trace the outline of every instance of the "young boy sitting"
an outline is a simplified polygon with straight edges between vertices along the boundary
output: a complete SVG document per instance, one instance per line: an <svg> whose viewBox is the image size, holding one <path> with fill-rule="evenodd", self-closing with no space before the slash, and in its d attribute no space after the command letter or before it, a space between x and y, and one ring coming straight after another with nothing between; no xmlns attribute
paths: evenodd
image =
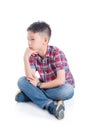
<svg viewBox="0 0 87 130"><path fill-rule="evenodd" d="M34 22L27 28L27 32L28 46L25 51L24 55L24 59L25 75L27 76L21 77L18 81L18 86L20 90L20 92L16 95L15 100L18 102L24 102L31 101L40 107L40 108L48 110L48 112L52 114L58 119L63 119L64 117L64 109L65 111L64 100L66 100L72 98L74 94L74 80L67 62L67 60L63 52L58 48L53 46L49 46L48 43L50 39L51 35L51 29L49 25L47 23L43 22ZM40 76L40 80L35 74L37 70Z"/></svg>

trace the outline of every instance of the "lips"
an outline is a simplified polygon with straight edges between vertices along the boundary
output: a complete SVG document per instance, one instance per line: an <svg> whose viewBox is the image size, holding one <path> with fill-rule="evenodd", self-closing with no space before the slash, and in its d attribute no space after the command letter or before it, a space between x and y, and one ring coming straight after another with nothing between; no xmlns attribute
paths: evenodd
<svg viewBox="0 0 87 130"><path fill-rule="evenodd" d="M32 47L30 47L28 48L33 50Z"/></svg>

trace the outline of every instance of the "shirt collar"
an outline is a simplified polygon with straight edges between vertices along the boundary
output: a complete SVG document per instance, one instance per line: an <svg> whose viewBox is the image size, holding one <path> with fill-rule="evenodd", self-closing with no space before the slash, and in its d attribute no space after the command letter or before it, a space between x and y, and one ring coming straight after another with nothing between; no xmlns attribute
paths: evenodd
<svg viewBox="0 0 87 130"><path fill-rule="evenodd" d="M47 49L45 57L43 58L44 59L50 56L49 51L50 47L48 46L47 45ZM37 54L38 58L41 58L42 59L40 56L41 55Z"/></svg>

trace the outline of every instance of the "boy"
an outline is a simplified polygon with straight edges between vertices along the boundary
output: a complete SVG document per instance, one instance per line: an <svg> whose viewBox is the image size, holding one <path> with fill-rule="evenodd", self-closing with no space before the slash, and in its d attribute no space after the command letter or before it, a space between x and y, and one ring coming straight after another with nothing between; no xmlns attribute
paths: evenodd
<svg viewBox="0 0 87 130"><path fill-rule="evenodd" d="M51 29L49 25L47 23L43 22L34 22L34 23L30 25L27 29L28 48L25 50L24 59L25 75L27 76L21 77L18 81L18 86L21 91L16 95L15 100L18 102L24 102L31 101L40 107L40 108L48 110L48 112L52 114L58 119L63 119L64 117L64 112L65 108L64 103L63 101L69 99L73 97L74 93L74 80L69 68L66 58L63 52L56 47L52 46L48 46L48 43L50 39L51 35ZM35 76L35 72L38 71L40 76L40 79L37 78L37 76Z"/></svg>

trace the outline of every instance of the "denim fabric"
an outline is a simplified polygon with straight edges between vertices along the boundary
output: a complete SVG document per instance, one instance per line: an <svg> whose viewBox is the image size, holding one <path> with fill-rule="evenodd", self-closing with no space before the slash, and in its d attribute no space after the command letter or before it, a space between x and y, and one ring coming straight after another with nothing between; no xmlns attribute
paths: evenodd
<svg viewBox="0 0 87 130"><path fill-rule="evenodd" d="M74 94L74 87L68 83L65 84L57 87L55 88L46 89L42 89L38 88L30 83L26 78L24 75L23 77L21 77L18 81L18 86L20 90L24 93L24 96L26 96L30 99L29 100L31 99L33 103L37 104L39 107L43 108L48 104L54 101L62 100L66 100L72 98Z"/></svg>
<svg viewBox="0 0 87 130"><path fill-rule="evenodd" d="M15 96L15 100L18 102L30 102L32 101L28 98L30 97L27 97L22 91L20 92Z"/></svg>

